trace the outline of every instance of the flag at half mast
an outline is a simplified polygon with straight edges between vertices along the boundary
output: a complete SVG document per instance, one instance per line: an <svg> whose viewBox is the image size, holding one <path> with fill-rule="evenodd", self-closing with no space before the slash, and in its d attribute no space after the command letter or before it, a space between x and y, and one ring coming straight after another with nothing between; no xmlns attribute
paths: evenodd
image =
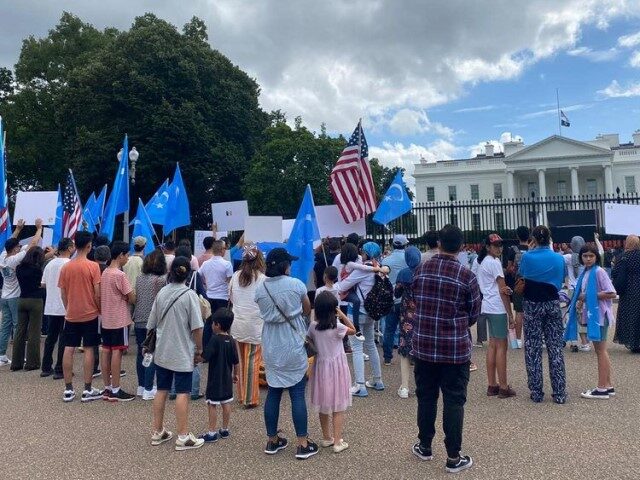
<svg viewBox="0 0 640 480"><path fill-rule="evenodd" d="M566 127L570 127L570 122L568 118L565 113L561 110L560 109L561 125L561 126Z"/></svg>
<svg viewBox="0 0 640 480"><path fill-rule="evenodd" d="M359 121L357 126L340 156L330 175L330 190L334 200L344 220L348 224L365 217L376 210L376 199L375 190L368 158L368 147L361 124Z"/></svg>

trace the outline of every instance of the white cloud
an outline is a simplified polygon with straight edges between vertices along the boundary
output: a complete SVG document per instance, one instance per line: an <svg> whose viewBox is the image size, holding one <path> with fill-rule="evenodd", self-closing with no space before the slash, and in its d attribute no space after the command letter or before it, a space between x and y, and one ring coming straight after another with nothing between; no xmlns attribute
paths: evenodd
<svg viewBox="0 0 640 480"><path fill-rule="evenodd" d="M484 105L486 106L471 107L458 109L453 111L453 113L465 113L480 112L493 110L497 108L497 106L493 105Z"/></svg>
<svg viewBox="0 0 640 480"><path fill-rule="evenodd" d="M428 117L426 112L417 110L407 109L400 109L389 119L382 120L381 124L387 123L392 133L401 136L415 135L421 133L432 133L438 136L449 138L453 137L454 131L450 128L445 126L438 122L432 122Z"/></svg>
<svg viewBox="0 0 640 480"><path fill-rule="evenodd" d="M480 142L468 148L470 158L477 156L479 154L484 154L486 151L486 144L488 143L494 146L494 153L504 152L504 143L511 141L518 141L523 142L523 137L519 135L515 135L510 132L503 132L501 135L499 140L493 139L486 141Z"/></svg>
<svg viewBox="0 0 640 480"><path fill-rule="evenodd" d="M568 51L567 54L571 56L582 57L587 59L593 62L604 62L613 60L617 58L620 52L615 48L611 48L607 50L594 50L589 47L582 46Z"/></svg>
<svg viewBox="0 0 640 480"><path fill-rule="evenodd" d="M629 65L635 68L640 68L640 50L638 50L633 52L630 59L629 60Z"/></svg>
<svg viewBox="0 0 640 480"><path fill-rule="evenodd" d="M597 92L601 97L607 98L624 98L640 96L640 82L633 83L629 83L626 87L622 87L617 81L618 80L613 80L607 87Z"/></svg>
<svg viewBox="0 0 640 480"><path fill-rule="evenodd" d="M631 48L640 45L640 30L639 32L619 37L618 40L618 45L622 47Z"/></svg>
<svg viewBox="0 0 640 480"><path fill-rule="evenodd" d="M557 107L556 108L548 109L543 110L529 113L522 115L518 118L525 119L529 119L558 114ZM586 109L591 108L594 104L578 104L565 107L561 107L561 110L566 113L568 112Z"/></svg>

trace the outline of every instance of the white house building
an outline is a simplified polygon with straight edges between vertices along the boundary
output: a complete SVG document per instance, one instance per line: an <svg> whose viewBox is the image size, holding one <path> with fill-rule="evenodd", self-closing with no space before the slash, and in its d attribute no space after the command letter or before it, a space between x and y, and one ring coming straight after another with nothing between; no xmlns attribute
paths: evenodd
<svg viewBox="0 0 640 480"><path fill-rule="evenodd" d="M618 134L599 135L595 140L586 142L555 135L529 146L513 141L504 144L504 152L495 152L492 144L486 143L485 152L473 158L441 161L428 163L423 159L415 165L416 202L427 206L452 200L481 200L530 198L533 192L536 197L577 196L606 194L613 195L618 187L622 193L635 193L640 179L640 129L634 133L632 142L620 144ZM421 227L433 228L432 224Z"/></svg>

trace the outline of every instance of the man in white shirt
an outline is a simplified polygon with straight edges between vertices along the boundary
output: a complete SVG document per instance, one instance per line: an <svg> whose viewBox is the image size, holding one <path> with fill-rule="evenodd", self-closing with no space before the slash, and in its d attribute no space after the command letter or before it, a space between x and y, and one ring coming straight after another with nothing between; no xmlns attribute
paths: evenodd
<svg viewBox="0 0 640 480"><path fill-rule="evenodd" d="M68 262L75 251L74 241L69 238L62 238L57 247L57 256L45 266L42 279L42 287L46 289L46 297L44 309L44 313L49 319L49 326L44 348L41 377L47 377L53 374L55 379L63 378L62 362L64 351L64 342L61 334L64 324L66 311L61 296L61 292L58 283L62 267ZM54 371L52 370L53 358L53 353L56 343L58 343L57 357Z"/></svg>
<svg viewBox="0 0 640 480"><path fill-rule="evenodd" d="M209 260L205 261L198 271L203 279L206 289L206 295L211 305L211 310L213 314L218 309L227 306L229 299L229 282L233 274L233 268L231 263L223 258L226 250L226 245L224 241L216 240L212 246L212 256ZM203 345L207 345L211 334L211 316L205 324L204 332Z"/></svg>
<svg viewBox="0 0 640 480"><path fill-rule="evenodd" d="M0 329L0 366L9 365L11 362L6 355L9 340L17 325L18 321L18 301L21 293L15 270L17 266L24 258L28 249L37 245L42 237L42 219L36 219L36 233L28 245L22 249L17 238L22 230L25 224L24 220L20 219L16 224L16 228L11 237L5 242L5 251L0 254L0 271L4 280L0 302L0 306L2 313L2 325Z"/></svg>

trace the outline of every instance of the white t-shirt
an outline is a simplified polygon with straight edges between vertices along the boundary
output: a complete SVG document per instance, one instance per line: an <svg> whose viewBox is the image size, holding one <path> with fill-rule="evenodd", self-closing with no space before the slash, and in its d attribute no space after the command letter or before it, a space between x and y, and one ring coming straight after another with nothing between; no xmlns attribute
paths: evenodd
<svg viewBox="0 0 640 480"><path fill-rule="evenodd" d="M240 286L239 281L240 272L235 272L229 285L230 297L233 307L234 319L231 329L231 334L235 340L245 343L256 344L260 344L263 322L258 305L255 301L255 292L259 285L261 285L266 277L263 273L259 273L257 279L248 286L244 287Z"/></svg>
<svg viewBox="0 0 640 480"><path fill-rule="evenodd" d="M206 295L210 299L228 300L229 296L228 291L228 281L233 275L233 268L230 262L219 256L213 256L212 258L204 262L198 271L203 277L206 287Z"/></svg>
<svg viewBox="0 0 640 480"><path fill-rule="evenodd" d="M54 258L45 266L41 282L46 286L46 297L44 309L44 315L61 316L65 316L66 311L61 298L61 291L58 284L61 268L71 259L67 258Z"/></svg>
<svg viewBox="0 0 640 480"><path fill-rule="evenodd" d="M335 298L339 301L340 301L338 293L338 290L334 284L331 288L329 288L325 286L319 287L316 291L316 298L323 292L328 292L335 296Z"/></svg>
<svg viewBox="0 0 640 480"><path fill-rule="evenodd" d="M0 256L0 271L3 277L4 282L3 284L1 297L4 299L18 298L21 293L15 270L24 258L27 252L27 248L25 247L18 254L8 257L5 249Z"/></svg>
<svg viewBox="0 0 640 480"><path fill-rule="evenodd" d="M477 278L480 289L483 296L482 303L481 312L488 314L505 314L506 310L501 298L497 280L498 277L504 278L504 274L500 260L489 255L482 260L479 266L478 271Z"/></svg>

